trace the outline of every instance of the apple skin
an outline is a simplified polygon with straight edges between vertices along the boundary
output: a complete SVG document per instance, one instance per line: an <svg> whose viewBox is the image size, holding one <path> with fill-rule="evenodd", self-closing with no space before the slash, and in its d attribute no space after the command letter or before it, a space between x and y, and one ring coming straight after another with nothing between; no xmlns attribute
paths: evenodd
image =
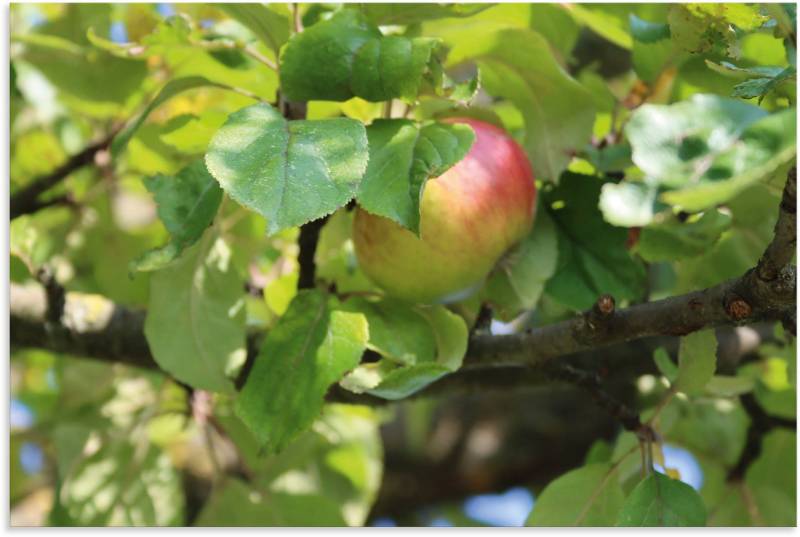
<svg viewBox="0 0 800 537"><path fill-rule="evenodd" d="M458 118L445 121L470 124L476 135L475 141L465 158L440 176L429 180L425 185L420 207L420 238L389 219L356 208L353 227L353 240L359 265L368 277L391 296L415 303L445 303L463 299L476 291L503 254L529 233L533 222L537 196L533 173L525 152L505 131L493 125L470 118Z"/></svg>

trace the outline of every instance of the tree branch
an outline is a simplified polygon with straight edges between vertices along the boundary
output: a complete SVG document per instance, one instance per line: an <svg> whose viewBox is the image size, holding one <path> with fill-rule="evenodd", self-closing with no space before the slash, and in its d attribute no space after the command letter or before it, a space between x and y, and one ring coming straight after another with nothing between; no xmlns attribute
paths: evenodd
<svg viewBox="0 0 800 537"><path fill-rule="evenodd" d="M319 219L309 222L301 226L298 241L299 251L298 255L299 273L298 281L297 285L298 289L312 289L315 285L316 265L314 261L317 246L321 230L327 220L327 216Z"/></svg>
<svg viewBox="0 0 800 537"><path fill-rule="evenodd" d="M22 215L33 213L40 209L59 203L63 203L65 199L60 198L56 201L40 201L39 196L79 169L94 162L96 154L109 146L119 128L115 128L103 139L92 144L79 153L73 156L51 173L35 179L29 184L12 195L10 201L10 221Z"/></svg>
<svg viewBox="0 0 800 537"><path fill-rule="evenodd" d="M571 320L534 329L522 334L495 336L478 334L471 338L462 370L431 385L423 394L434 394L451 388L468 389L492 382L499 386L518 385L523 379L539 383L544 375L530 366L539 366L555 358L588 354L599 348L655 336L680 336L705 328L750 324L760 321L782 320L796 309L795 292L795 266L780 264L792 259L794 251L786 252L796 241L794 210L795 174L790 173L776 228L776 236L757 265L741 277L707 289L617 310L610 296L602 296L591 310ZM35 347L149 368L156 368L143 333L144 312L128 310L96 295L67 293L58 338L46 326L47 299L41 287L23 287L12 283L10 311L11 345L17 347ZM376 398L352 395L334 387L330 395L331 399L377 403ZM258 335L248 341L248 363L255 359ZM491 368L502 368L501 372L491 373ZM649 359L649 351L638 356Z"/></svg>
<svg viewBox="0 0 800 537"><path fill-rule="evenodd" d="M556 357L650 336L665 335L681 336L701 329L726 325L739 325L768 320L784 321L796 311L796 268L789 264L795 255L796 243L796 168L792 167L788 175L773 239L756 266L740 277L707 289L638 305L616 311L610 297L601 297L592 309L576 319L535 329L521 335L493 336L480 336L472 340L471 347L481 358L479 363L500 365L509 363L538 365Z"/></svg>

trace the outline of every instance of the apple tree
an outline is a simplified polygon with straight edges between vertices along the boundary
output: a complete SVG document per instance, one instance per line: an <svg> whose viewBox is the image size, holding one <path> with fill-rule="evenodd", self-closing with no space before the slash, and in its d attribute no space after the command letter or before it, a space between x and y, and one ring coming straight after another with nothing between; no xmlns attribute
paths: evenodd
<svg viewBox="0 0 800 537"><path fill-rule="evenodd" d="M573 526L782 526L795 525L796 417L796 10L791 4L14 4L10 13L10 500L12 525L233 526L488 525ZM529 502L512 521L473 508L478 500L506 501L519 492Z"/></svg>

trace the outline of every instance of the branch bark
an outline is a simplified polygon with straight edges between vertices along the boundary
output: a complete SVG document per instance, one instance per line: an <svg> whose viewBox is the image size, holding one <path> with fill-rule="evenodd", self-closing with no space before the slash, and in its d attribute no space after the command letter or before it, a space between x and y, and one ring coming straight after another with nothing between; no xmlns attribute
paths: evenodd
<svg viewBox="0 0 800 537"><path fill-rule="evenodd" d="M319 219L309 222L301 226L298 241L299 251L298 255L299 273L297 285L298 289L310 289L315 286L316 272L316 265L314 261L315 254L321 230L327 220L327 216Z"/></svg>
<svg viewBox="0 0 800 537"><path fill-rule="evenodd" d="M536 368L555 358L591 354L598 349L655 336L680 336L705 328L751 324L760 321L782 320L796 310L795 288L796 282L795 267L787 264L793 257L796 240L795 211L796 174L790 172L776 228L776 236L756 266L741 277L704 290L617 310L609 296L601 297L595 307L574 319L534 329L522 334L497 336L475 335L471 338L463 369L431 385L423 394L435 394L452 388L467 389L492 383L503 388L521 381L542 382L544 377ZM149 368L156 368L143 333L144 312L128 310L96 295L67 294L62 318L56 329L46 321L47 299L42 287L25 287L11 284L11 344L15 347L35 347ZM334 387L329 395L329 399L376 404L384 401L364 396L357 396ZM249 363L255 356L258 335L249 340ZM649 360L650 352L639 355ZM499 372L489 372L493 368L501 368Z"/></svg>
<svg viewBox="0 0 800 537"><path fill-rule="evenodd" d="M43 201L38 197L56 185L68 176L83 167L93 163L96 155L107 148L118 131L116 127L104 138L90 145L79 153L71 157L54 171L44 176L35 179L29 184L12 195L10 201L10 221L25 214L29 214L49 206L67 201L67 197L56 200Z"/></svg>

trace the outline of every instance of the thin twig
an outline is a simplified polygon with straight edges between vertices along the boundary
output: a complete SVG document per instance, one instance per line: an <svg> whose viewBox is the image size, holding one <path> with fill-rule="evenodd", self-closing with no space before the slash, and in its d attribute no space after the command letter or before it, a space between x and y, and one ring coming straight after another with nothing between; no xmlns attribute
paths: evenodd
<svg viewBox="0 0 800 537"><path fill-rule="evenodd" d="M249 45L245 45L242 49L243 52L247 54L255 60L263 64L268 67L275 72L279 72L279 68L277 64L270 59L258 52L253 46Z"/></svg>
<svg viewBox="0 0 800 537"><path fill-rule="evenodd" d="M30 214L53 203L39 201L39 196L47 191L76 171L94 162L96 154L106 149L110 144L120 128L116 127L102 139L88 146L84 150L73 156L51 173L35 179L30 183L12 195L10 201L10 221L24 214Z"/></svg>
<svg viewBox="0 0 800 537"><path fill-rule="evenodd" d="M299 3L292 3L293 24L293 28L295 33L299 33L303 31L302 16L301 18L299 7Z"/></svg>

